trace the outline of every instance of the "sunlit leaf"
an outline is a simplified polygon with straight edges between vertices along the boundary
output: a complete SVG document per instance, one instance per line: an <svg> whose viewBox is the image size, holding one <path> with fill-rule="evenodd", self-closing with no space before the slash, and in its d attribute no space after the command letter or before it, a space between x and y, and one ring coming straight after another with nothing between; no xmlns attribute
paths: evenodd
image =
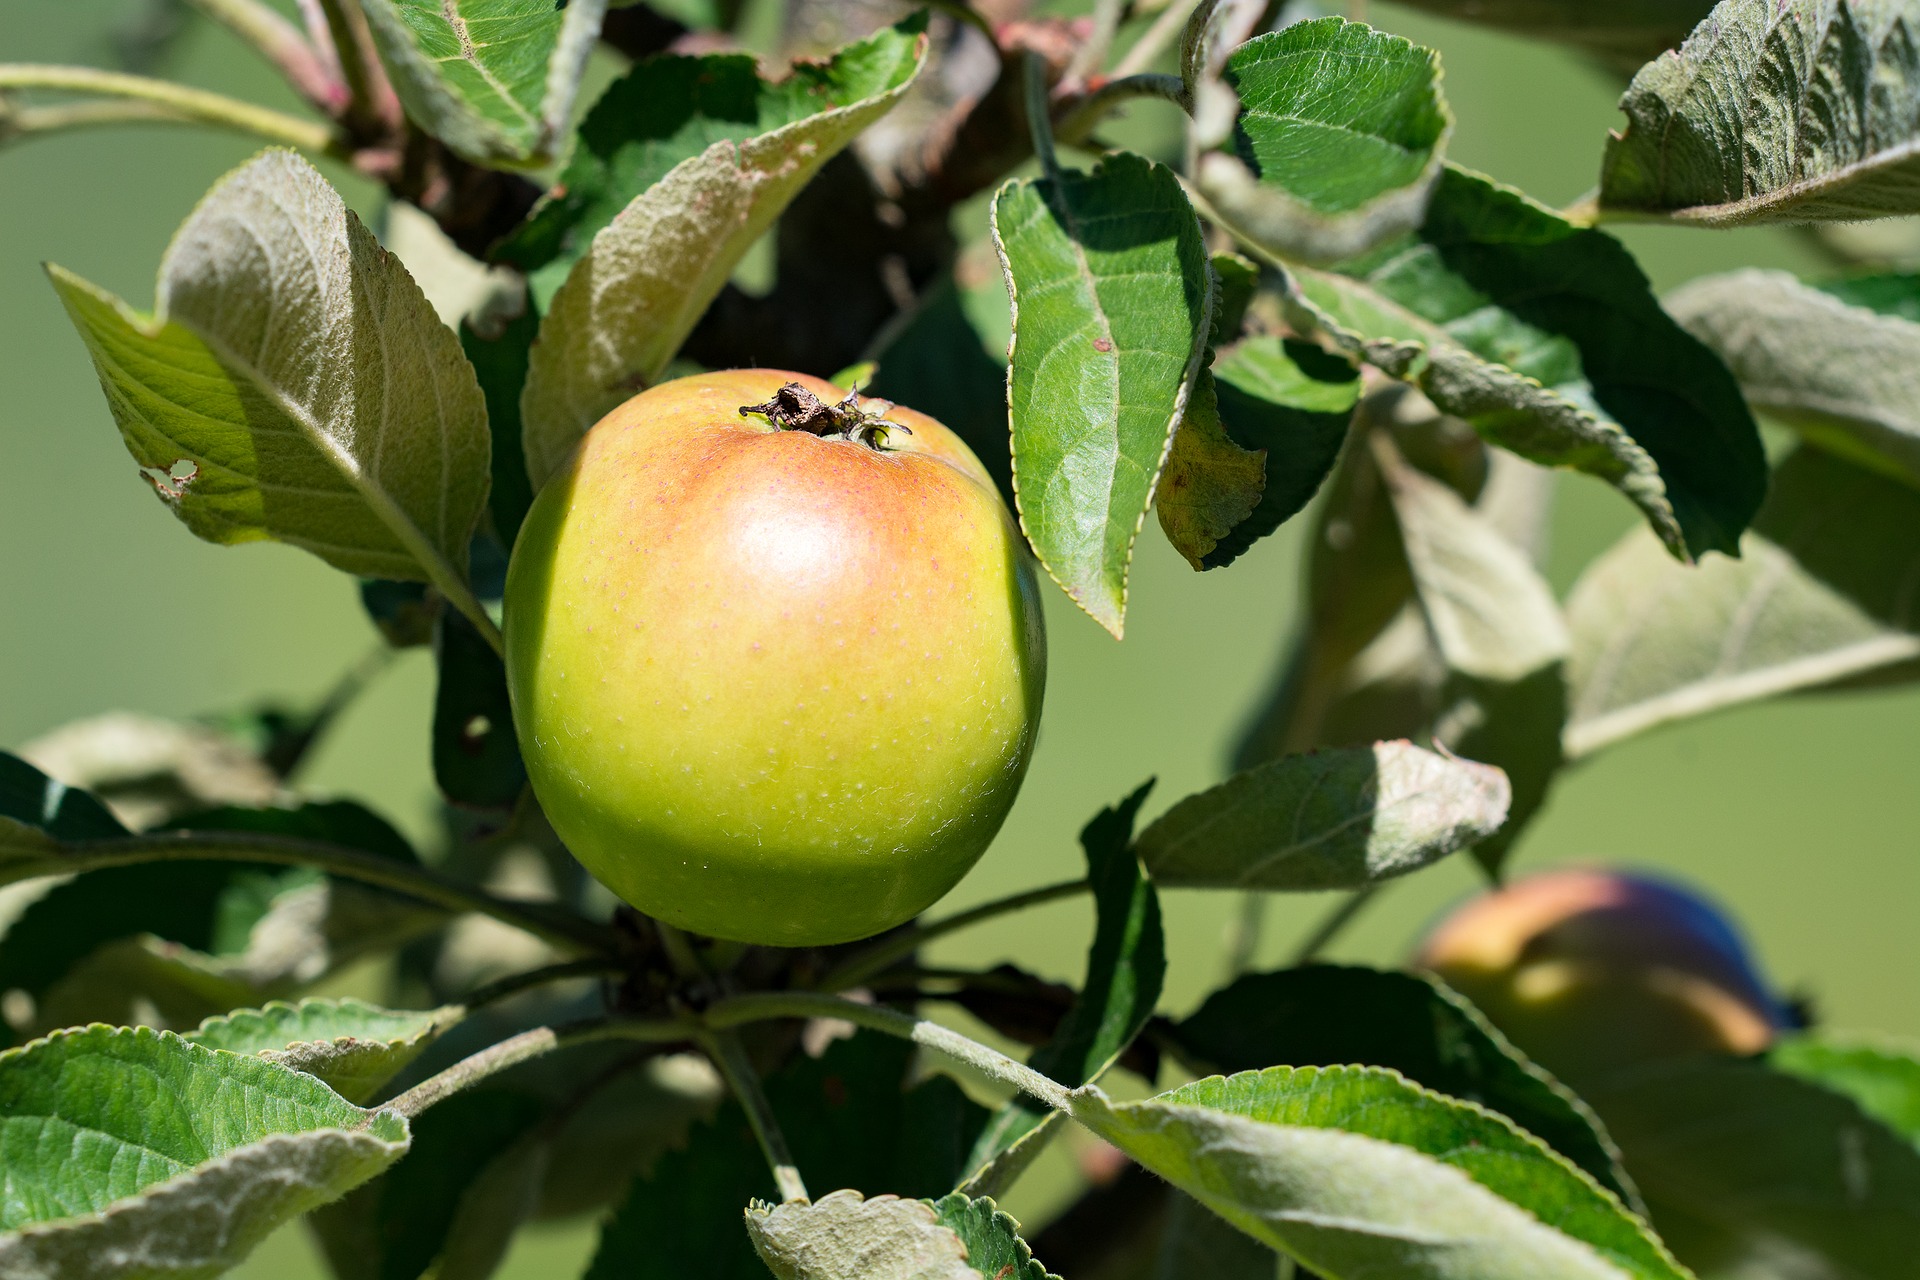
<svg viewBox="0 0 1920 1280"><path fill-rule="evenodd" d="M756 1202L746 1210L746 1225L754 1246L778 1280L836 1280L857 1276L869 1280L978 1280L978 1274L966 1261L966 1249L957 1234L940 1223L931 1204L884 1195L867 1200L857 1191L840 1189L810 1203L801 1201L777 1205Z"/></svg>
<svg viewBox="0 0 1920 1280"><path fill-rule="evenodd" d="M1722 0L1680 48L1643 67L1620 102L1628 126L1609 140L1598 199L1605 210L1659 214L1707 226L1840 220L1920 212L1920 48L1913 7L1897 0Z"/></svg>
<svg viewBox="0 0 1920 1280"><path fill-rule="evenodd" d="M1211 278L1198 221L1173 172L1131 152L1114 152L1089 173L1068 170L1057 179L1011 181L995 195L992 226L1015 313L1009 392L1015 483L1022 526L1042 563L1071 598L1117 637L1123 631L1128 571L1135 543L1199 370L1208 334Z"/></svg>
<svg viewBox="0 0 1920 1280"><path fill-rule="evenodd" d="M959 1236L965 1248L969 1267L985 1280L1058 1280L1034 1257L1028 1243L1019 1236L1020 1224L1009 1215L1001 1211L991 1198L972 1199L959 1193L953 1193L934 1202L933 1207L938 1221Z"/></svg>
<svg viewBox="0 0 1920 1280"><path fill-rule="evenodd" d="M1405 742L1381 742L1369 747L1329 750L1286 756L1237 774L1220 785L1182 800L1140 834L1135 849L1151 876L1160 885L1304 891L1358 888L1417 869L1491 835L1506 818L1510 797L1507 779L1498 769L1429 752Z"/></svg>
<svg viewBox="0 0 1920 1280"><path fill-rule="evenodd" d="M258 1009L244 1009L210 1019L182 1038L207 1047L256 1056L320 1078L348 1101L365 1102L431 1044L463 1011L458 1006L418 1012L389 1010L354 999L306 999L296 1003L272 1002Z"/></svg>

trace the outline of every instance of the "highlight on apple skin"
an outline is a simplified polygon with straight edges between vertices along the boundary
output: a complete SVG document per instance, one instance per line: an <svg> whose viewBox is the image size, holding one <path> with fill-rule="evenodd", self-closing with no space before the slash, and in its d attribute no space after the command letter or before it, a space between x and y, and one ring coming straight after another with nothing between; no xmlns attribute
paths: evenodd
<svg viewBox="0 0 1920 1280"><path fill-rule="evenodd" d="M1023 780L1037 731L1045 677L1045 639L1033 560L988 474L963 442L931 417L881 401L849 402L843 389L801 374L759 369L704 374L655 385L604 417L538 496L515 544L507 580L504 632L514 722L534 790L556 831L586 868L624 900L666 923L712 936L777 946L824 945L870 936L911 919L947 892L979 858L1002 824Z"/></svg>
<svg viewBox="0 0 1920 1280"><path fill-rule="evenodd" d="M1752 1055L1766 1050L1779 1033L1796 1025L1792 1011L1772 993L1734 925L1709 900L1665 880L1598 869L1568 869L1531 875L1460 905L1431 931L1414 958L1479 1006L1522 1050L1569 1080L1592 1079L1635 1064L1696 1054Z"/></svg>

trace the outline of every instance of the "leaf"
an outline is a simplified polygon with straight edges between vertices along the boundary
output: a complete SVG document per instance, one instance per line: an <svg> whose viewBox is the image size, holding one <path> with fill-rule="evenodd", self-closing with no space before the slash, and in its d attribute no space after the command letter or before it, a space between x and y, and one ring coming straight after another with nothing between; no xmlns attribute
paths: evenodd
<svg viewBox="0 0 1920 1280"><path fill-rule="evenodd" d="M1234 123L1234 153L1203 152L1196 177L1200 192L1235 234L1282 259L1332 263L1369 251L1418 227L1439 172L1453 120L1439 90L1439 60L1434 51L1337 16L1301 21L1247 41L1230 55L1223 73L1242 104Z"/></svg>
<svg viewBox="0 0 1920 1280"><path fill-rule="evenodd" d="M1624 73L1632 73L1648 60L1678 45L1711 9L1714 0L1614 0L1599 6L1588 0L1502 0L1497 4L1479 0L1407 0L1409 6L1453 18L1480 22L1514 34L1561 43L1597 56Z"/></svg>
<svg viewBox="0 0 1920 1280"><path fill-rule="evenodd" d="M410 1063L465 1012L458 1005L420 1012L388 1010L351 998L345 999L306 999L295 1004L276 1000L259 1009L244 1009L210 1019L182 1038L207 1047L261 1058L319 1078L348 1101L363 1103Z"/></svg>
<svg viewBox="0 0 1920 1280"><path fill-rule="evenodd" d="M375 44L395 90L412 120L466 159L485 165L528 167L552 159L568 125L582 72L599 32L607 0L575 0L560 6L543 0L361 0Z"/></svg>
<svg viewBox="0 0 1920 1280"><path fill-rule="evenodd" d="M1610 482L1635 503L1675 555L1695 558L1710 548L1732 553L1765 492L1765 461L1754 422L1725 366L1661 310L1637 264L1623 246L1602 232L1577 227L1551 210L1482 177L1451 167L1444 172L1417 238L1345 268L1347 276L1300 270L1292 290L1299 322L1317 327L1344 352L1418 385L1442 411L1467 420L1486 440L1544 465L1572 467Z"/></svg>
<svg viewBox="0 0 1920 1280"><path fill-rule="evenodd" d="M435 779L444 797L456 805L487 809L510 809L519 799L528 779L514 730L504 661L464 616L446 609L439 619L437 653L439 672L432 727L432 759Z"/></svg>
<svg viewBox="0 0 1920 1280"><path fill-rule="evenodd" d="M1277 1280L1279 1259L1273 1250L1181 1192L1169 1190L1165 1218L1160 1237L1153 1280L1187 1280L1191 1277L1205 1277L1209 1280Z"/></svg>
<svg viewBox="0 0 1920 1280"><path fill-rule="evenodd" d="M129 832L98 798L87 791L66 786L19 757L0 750L0 824L10 824L14 829L29 828L43 837L61 840L112 838Z"/></svg>
<svg viewBox="0 0 1920 1280"><path fill-rule="evenodd" d="M1656 1224L1672 1216L1704 1224L1745 1251L1787 1256L1795 1274L1890 1279L1910 1275L1914 1258L1920 1255L1920 1152L1840 1095L1753 1062L1699 1058L1648 1069L1587 1087L1585 1093L1606 1120L1654 1210Z"/></svg>
<svg viewBox="0 0 1920 1280"><path fill-rule="evenodd" d="M530 349L539 329L539 317L523 288L496 299L462 321L459 332L463 352L473 366L486 403L491 447L489 507L495 529L504 545L511 547L534 496L522 452L521 398L528 371Z"/></svg>
<svg viewBox="0 0 1920 1280"><path fill-rule="evenodd" d="M300 713L264 708L250 716L241 712L217 728L128 712L109 712L69 722L23 745L19 754L30 763L74 787L83 787L101 800L124 825L148 830L191 810L222 804L267 804L279 797L283 782L267 759L274 750L273 733L262 721L273 719L292 733Z"/></svg>
<svg viewBox="0 0 1920 1280"><path fill-rule="evenodd" d="M1433 643L1448 672L1452 705L1435 726L1435 737L1472 758L1503 768L1513 787L1507 823L1475 847L1476 856L1496 875L1507 850L1542 803L1562 760L1561 740L1567 708L1563 667L1571 642L1552 590L1525 553L1446 485L1409 466L1385 434L1372 437L1376 459L1394 508L1417 597Z"/></svg>
<svg viewBox="0 0 1920 1280"><path fill-rule="evenodd" d="M1802 447L1777 468L1771 493L1739 561L1717 561L1689 570L1668 563L1646 539L1629 536L1589 566L1572 591L1566 609L1574 646L1569 666L1571 704L1565 751L1575 759L1656 725L1779 694L1828 686L1867 673L1892 671L1920 657L1920 605L1910 587L1920 569L1920 497L1912 489L1812 448Z"/></svg>
<svg viewBox="0 0 1920 1280"><path fill-rule="evenodd" d="M1266 451L1245 449L1230 438L1220 418L1213 374L1202 368L1172 440L1153 504L1160 524L1171 545L1197 570L1204 569L1218 545L1253 514L1260 502L1265 485Z"/></svg>
<svg viewBox="0 0 1920 1280"><path fill-rule="evenodd" d="M1804 284L1785 272L1745 270L1691 281L1666 301L1674 317L1726 361L1751 405L1794 426L1803 437L1836 454L1920 488L1920 323L1894 308L1920 301L1920 276L1883 276L1850 285L1882 305L1874 310Z"/></svg>
<svg viewBox="0 0 1920 1280"><path fill-rule="evenodd" d="M1067 594L1117 638L1123 632L1127 575L1133 547L1200 368L1209 328L1212 280L1197 218L1171 170L1130 152L1114 152L1089 173L1068 170L1056 180L1011 180L994 197L991 228L1007 282L1014 318L1008 389L1016 494L1023 529L1039 558Z"/></svg>
<svg viewBox="0 0 1920 1280"><path fill-rule="evenodd" d="M1852 1099L1864 1112L1920 1145L1920 1061L1911 1050L1835 1039L1823 1034L1796 1034L1778 1041L1768 1053L1767 1064L1776 1070L1816 1084Z"/></svg>
<svg viewBox="0 0 1920 1280"><path fill-rule="evenodd" d="M1020 1223L998 1208L991 1198L972 1199L954 1192L934 1202L932 1207L940 1224L957 1234L964 1246L969 1267L985 1280L1059 1280L1034 1258L1028 1244L1019 1235Z"/></svg>
<svg viewBox="0 0 1920 1280"><path fill-rule="evenodd" d="M1620 1153L1589 1106L1517 1049L1469 1002L1431 976L1344 966L1312 965L1270 973L1243 975L1208 997L1198 1010L1174 1026L1171 1036L1180 1056L1197 1073L1236 1073L1275 1065L1326 1066L1356 1064L1393 1069L1426 1088L1498 1111L1572 1161L1631 1206L1638 1198L1620 1165Z"/></svg>
<svg viewBox="0 0 1920 1280"><path fill-rule="evenodd" d="M97 1026L54 1035L0 1055L0 1147L6 1192L0 1199L0 1273L25 1280L84 1275L93 1280L197 1280L232 1268L273 1229L392 1166L409 1148L408 1123L392 1113L362 1111L314 1079L264 1061L213 1052L165 1032Z"/></svg>
<svg viewBox="0 0 1920 1280"><path fill-rule="evenodd" d="M847 50L845 62L802 76L798 96L813 111L790 118L769 103L769 131L733 136L724 131L656 178L642 160L632 180L648 180L599 231L553 295L533 350L521 403L527 471L536 491L554 473L583 433L608 411L659 377L744 254L827 161L894 106L916 77L926 57L925 17L916 15ZM662 161L676 155L669 138ZM701 138L697 127L679 146ZM777 99L796 92L764 90Z"/></svg>
<svg viewBox="0 0 1920 1280"><path fill-rule="evenodd" d="M1469 761L1446 758L1402 742L1381 742L1369 747L1319 751L1283 757L1237 774L1221 785L1183 799L1141 833L1134 847L1158 885L1303 891L1358 888L1417 869L1493 834L1506 818L1510 789L1501 771Z"/></svg>
<svg viewBox="0 0 1920 1280"><path fill-rule="evenodd" d="M1723 0L1677 51L1664 54L1639 72L1620 103L1628 127L1609 137L1598 199L1606 211L1658 214L1707 226L1848 220L1920 211L1920 47L1908 4L1840 0Z"/></svg>
<svg viewBox="0 0 1920 1280"><path fill-rule="evenodd" d="M1097 1080L1119 1057L1150 1019L1160 996L1166 967L1165 940L1159 901L1153 883L1143 874L1133 846L1135 820L1153 784L1149 780L1119 804L1098 813L1080 833L1095 903L1095 929L1082 990L1050 1041L1031 1054L1030 1067L1069 1088ZM994 1195L1008 1186L1042 1149L1059 1115L1022 1094L1006 1103L981 1132L963 1166L970 1171L961 1187L970 1196Z"/></svg>
<svg viewBox="0 0 1920 1280"><path fill-rule="evenodd" d="M864 1280L978 1280L979 1273L967 1264L965 1247L956 1233L940 1224L931 1204L889 1196L865 1200L858 1191L840 1190L812 1203L797 1201L773 1206L757 1200L744 1214L748 1232L758 1253L779 1280L842 1280L857 1276Z"/></svg>
<svg viewBox="0 0 1920 1280"><path fill-rule="evenodd" d="M1394 1072L1371 1067L1280 1067L1223 1078L1211 1077L1141 1102L1113 1104L1092 1089L1072 1095L1073 1115L1083 1124L1241 1229L1322 1274L1489 1280L1588 1277L1682 1280L1687 1274L1619 1201L1576 1167L1500 1116L1409 1083Z"/></svg>
<svg viewBox="0 0 1920 1280"><path fill-rule="evenodd" d="M91 354L126 444L162 499L196 535L221 544L272 538L308 549L339 569L362 576L430 581L446 592L463 591L468 543L487 499L488 447L484 400L458 345L399 261L383 250L320 175L290 151L267 151L218 182L176 234L161 265L155 316L141 317L118 299L54 265L48 272Z"/></svg>

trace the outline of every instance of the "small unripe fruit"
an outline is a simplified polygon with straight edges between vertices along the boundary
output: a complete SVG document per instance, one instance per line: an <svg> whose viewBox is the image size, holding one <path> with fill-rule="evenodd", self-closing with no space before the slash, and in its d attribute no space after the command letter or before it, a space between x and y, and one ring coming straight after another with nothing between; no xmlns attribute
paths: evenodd
<svg viewBox="0 0 1920 1280"><path fill-rule="evenodd" d="M862 938L906 921L944 895L976 861L1003 822L1024 776L1037 728L1044 678L1044 636L1032 562L990 478L964 443L933 419L900 407L871 415L824 381L778 371L741 370L680 379L647 390L601 420L536 499L517 540L508 576L504 630L514 721L533 787L558 835L598 880L645 913L697 933L762 944L817 945Z"/></svg>
<svg viewBox="0 0 1920 1280"><path fill-rule="evenodd" d="M1703 898L1657 880L1596 870L1564 870L1530 876L1468 902L1439 923L1420 949L1415 963L1433 971L1479 1006L1519 1047L1552 1070L1571 1079L1587 1079L1638 1063L1702 1053L1749 1055L1760 1052L1791 1022L1788 1010L1770 994L1734 927Z"/></svg>

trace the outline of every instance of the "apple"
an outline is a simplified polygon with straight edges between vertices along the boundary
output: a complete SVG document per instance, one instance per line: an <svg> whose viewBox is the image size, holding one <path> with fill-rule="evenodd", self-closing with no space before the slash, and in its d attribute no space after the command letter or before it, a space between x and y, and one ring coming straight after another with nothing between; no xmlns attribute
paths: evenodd
<svg viewBox="0 0 1920 1280"><path fill-rule="evenodd" d="M1535 874L1471 900L1445 918L1427 937L1415 959L1478 1005L1520 1048L1558 1074L1577 1080L1664 1058L1707 1053L1749 1055L1761 1052L1794 1021L1788 1008L1773 996L1734 926L1706 899L1667 882L1601 870L1575 869Z"/></svg>
<svg viewBox="0 0 1920 1280"><path fill-rule="evenodd" d="M600 421L536 498L513 549L505 595L506 666L515 727L534 791L558 835L594 876L637 909L675 926L716 937L770 945L822 945L867 937L911 919L946 893L977 860L1001 826L1024 777L1037 730L1045 676L1045 640L1035 572L1023 540L983 466L961 440L932 418L798 374L757 368L686 377L646 389Z"/></svg>

